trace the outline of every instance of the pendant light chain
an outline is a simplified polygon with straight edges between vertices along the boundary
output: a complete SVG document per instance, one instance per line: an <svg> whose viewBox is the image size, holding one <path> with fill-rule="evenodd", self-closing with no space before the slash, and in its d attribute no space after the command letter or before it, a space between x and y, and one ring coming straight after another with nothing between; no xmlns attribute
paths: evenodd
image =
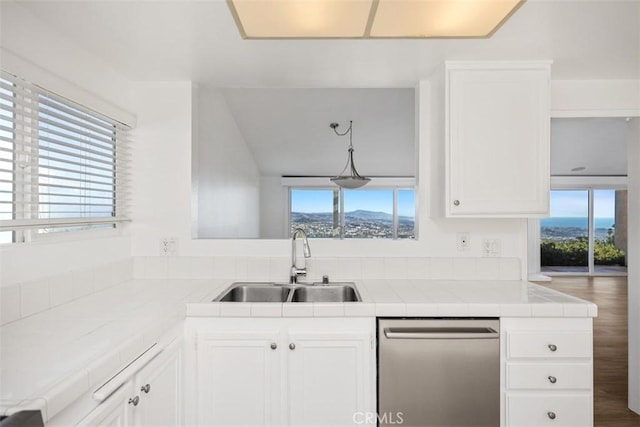
<svg viewBox="0 0 640 427"><path fill-rule="evenodd" d="M370 178L364 177L357 172L353 158L354 149L352 141L353 127L353 121L350 121L350 127L343 133L337 132L338 123L331 123L330 126L338 136L344 136L349 134L349 142L347 163L340 175L331 178L331 181L343 188L358 188L367 184L370 180ZM351 175L345 175L349 171Z"/></svg>

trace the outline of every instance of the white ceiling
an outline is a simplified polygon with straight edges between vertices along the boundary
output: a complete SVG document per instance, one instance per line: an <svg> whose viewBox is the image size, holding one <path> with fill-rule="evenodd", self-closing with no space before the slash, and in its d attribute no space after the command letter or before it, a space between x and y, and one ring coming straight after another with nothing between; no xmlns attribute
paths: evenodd
<svg viewBox="0 0 640 427"><path fill-rule="evenodd" d="M639 60L640 44L640 2L619 0L529 0L489 39L463 40L242 40L224 0L123 1L35 1L23 0L18 3L44 22L82 47L97 54L131 80L190 80L219 87L412 87L445 59L553 59L552 79L614 79L637 78L640 74ZM12 1L2 1L2 20L11 19ZM10 47L12 40L3 40L3 44Z"/></svg>
<svg viewBox="0 0 640 427"><path fill-rule="evenodd" d="M224 89L223 94L245 141L252 152L256 163L262 175L323 176L340 174L347 161L348 136L338 137L328 125L333 122L341 124L337 130L344 134L351 119L353 124L354 161L359 172L364 175L383 176L415 176L415 101L413 89ZM205 90L199 96L207 96Z"/></svg>

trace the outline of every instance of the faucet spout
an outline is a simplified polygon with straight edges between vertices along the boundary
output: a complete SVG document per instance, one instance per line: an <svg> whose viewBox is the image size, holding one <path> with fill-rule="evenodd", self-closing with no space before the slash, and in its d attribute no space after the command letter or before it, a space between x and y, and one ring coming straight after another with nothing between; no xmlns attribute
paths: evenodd
<svg viewBox="0 0 640 427"><path fill-rule="evenodd" d="M304 258L309 258L311 254L310 248L307 236L304 230L300 228L296 228L292 235L292 259L290 273L290 284L294 284L298 283L298 277L305 277L307 272L306 267L306 262L304 267L299 268L297 265L297 248L296 243L299 236L303 237L302 238L303 248L303 254Z"/></svg>

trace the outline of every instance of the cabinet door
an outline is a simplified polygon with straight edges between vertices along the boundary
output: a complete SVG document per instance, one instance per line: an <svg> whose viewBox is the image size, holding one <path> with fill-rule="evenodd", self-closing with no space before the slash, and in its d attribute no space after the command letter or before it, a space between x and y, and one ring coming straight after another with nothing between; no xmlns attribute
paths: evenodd
<svg viewBox="0 0 640 427"><path fill-rule="evenodd" d="M375 414L373 375L371 370L373 335L367 330L349 332L348 327L336 325L338 327L318 331L298 329L289 329L287 346L288 420L289 426L342 426L353 425L363 420L367 413Z"/></svg>
<svg viewBox="0 0 640 427"><path fill-rule="evenodd" d="M448 147L448 196L446 212L448 216L540 216L549 213L549 161L550 142L549 71L548 64L514 69L503 67L473 69L469 67L448 69L448 102L447 115Z"/></svg>
<svg viewBox="0 0 640 427"><path fill-rule="evenodd" d="M133 395L133 387L131 382L128 382L119 389L93 410L90 414L77 424L78 427L123 427L132 425L131 414L131 406L128 402L129 398Z"/></svg>
<svg viewBox="0 0 640 427"><path fill-rule="evenodd" d="M198 414L199 426L267 426L280 424L281 383L279 362L281 350L279 346L279 329L268 331L260 331L256 325L255 332L239 327L236 331L222 332L209 332L198 335L198 374L197 385Z"/></svg>
<svg viewBox="0 0 640 427"><path fill-rule="evenodd" d="M136 425L143 427L159 427L164 426L173 427L182 425L181 411L182 407L182 377L181 373L182 357L182 340L178 340L166 348L163 352L150 362L137 374L135 383L136 393L140 398L140 403L134 410Z"/></svg>

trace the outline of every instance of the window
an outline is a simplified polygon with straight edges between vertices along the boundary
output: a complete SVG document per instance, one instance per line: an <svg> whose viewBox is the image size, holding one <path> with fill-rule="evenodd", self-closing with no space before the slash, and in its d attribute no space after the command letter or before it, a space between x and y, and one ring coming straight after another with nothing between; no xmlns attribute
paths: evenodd
<svg viewBox="0 0 640 427"><path fill-rule="evenodd" d="M320 238L364 238L415 239L415 193L414 189L383 188L379 187L353 190L344 190L336 188L290 188L290 232L299 227L304 229L309 237Z"/></svg>
<svg viewBox="0 0 640 427"><path fill-rule="evenodd" d="M126 220L126 201L128 181L127 138L129 127L2 71L0 82L0 242L27 241L45 233L98 228L113 228L118 222Z"/></svg>
<svg viewBox="0 0 640 427"><path fill-rule="evenodd" d="M540 220L541 254L541 272L617 274L626 272L626 189L605 189L561 189L551 191L551 216Z"/></svg>

